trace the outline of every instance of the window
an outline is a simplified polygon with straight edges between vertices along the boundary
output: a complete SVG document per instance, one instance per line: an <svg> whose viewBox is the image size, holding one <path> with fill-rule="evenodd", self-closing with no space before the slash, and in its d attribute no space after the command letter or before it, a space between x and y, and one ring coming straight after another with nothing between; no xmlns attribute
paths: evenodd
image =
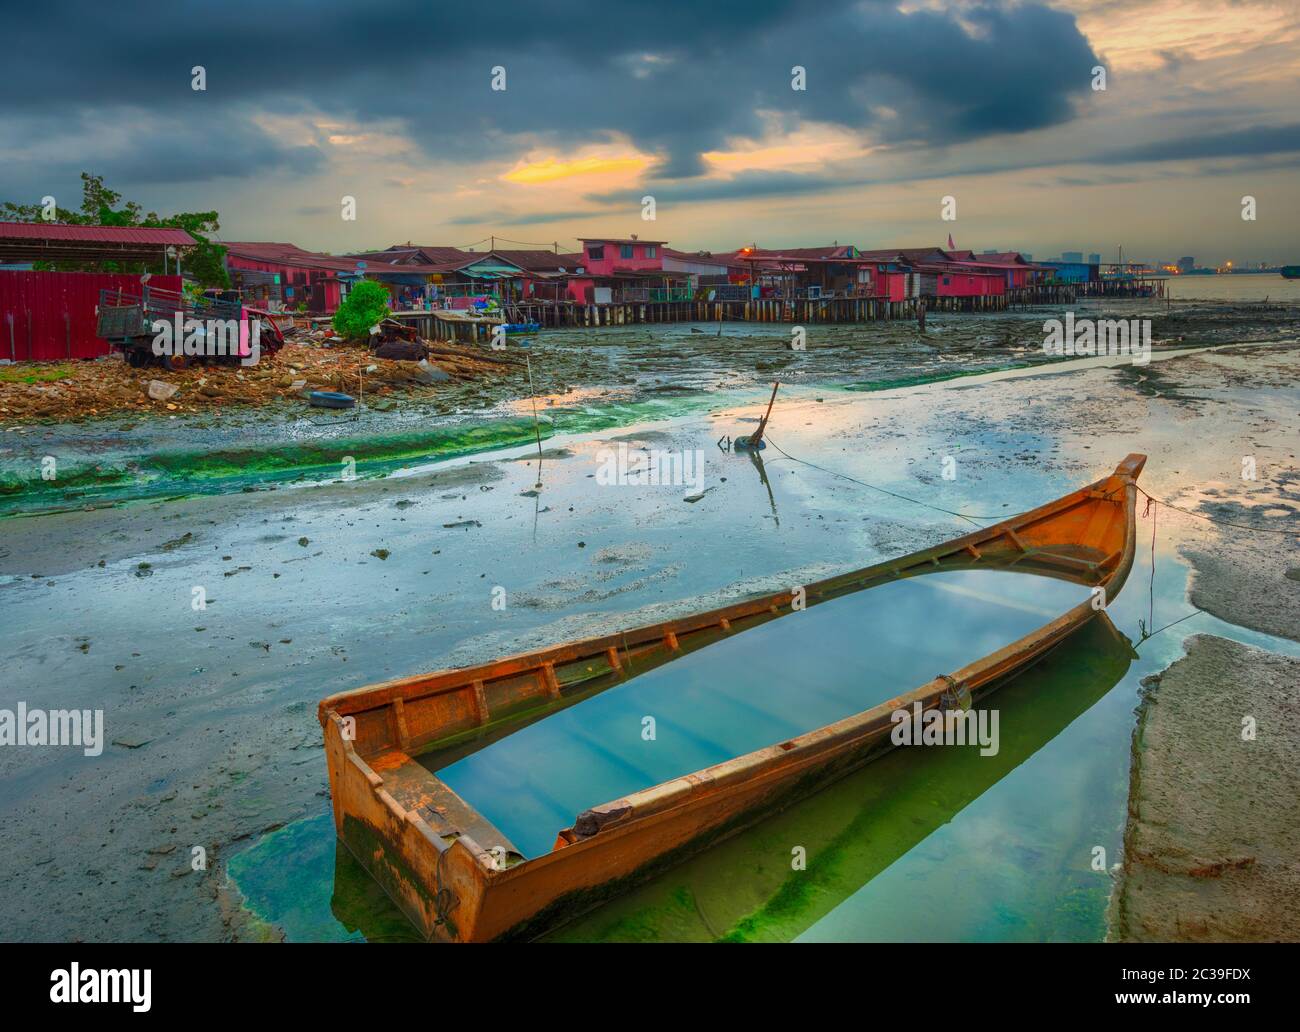
<svg viewBox="0 0 1300 1032"><path fill-rule="evenodd" d="M644 257L651 260L657 256L657 250L655 246L651 245L646 245L644 249Z"/></svg>
<svg viewBox="0 0 1300 1032"><path fill-rule="evenodd" d="M589 245L587 251L589 260L598 261L603 260L603 256L604 249L603 245Z"/></svg>
<svg viewBox="0 0 1300 1032"><path fill-rule="evenodd" d="M634 255L634 249L632 245L628 244L624 244L620 246L620 257L623 259L631 259Z"/></svg>
<svg viewBox="0 0 1300 1032"><path fill-rule="evenodd" d="M943 276L943 285L950 285L952 279L948 276Z"/></svg>

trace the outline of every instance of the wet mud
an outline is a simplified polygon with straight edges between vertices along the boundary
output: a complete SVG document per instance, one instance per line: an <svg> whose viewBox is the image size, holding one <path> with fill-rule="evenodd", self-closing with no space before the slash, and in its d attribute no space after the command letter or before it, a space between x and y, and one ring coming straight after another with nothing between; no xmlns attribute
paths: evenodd
<svg viewBox="0 0 1300 1032"><path fill-rule="evenodd" d="M178 427L42 427L0 435L0 470L24 469L49 452L108 462L169 452L196 455L150 478L158 492L47 498L65 511L9 518L0 551L0 660L8 671L0 704L103 707L110 741L98 759L51 750L0 750L0 878L7 886L0 937L8 939L275 939L275 914L255 914L228 893L227 863L329 805L315 701L334 691L666 618L800 583L953 537L970 523L828 474L832 469L926 504L993 520L1105 474L1129 451L1149 454L1143 487L1197 515L1155 508L1161 540L1193 565L1192 603L1235 625L1298 637L1284 599L1299 591L1293 476L1300 351L1287 343L1216 351L1156 363L1163 389L1149 392L1123 368L1029 369L861 392L852 385L917 376L915 351L845 349L837 361L796 354L806 373L781 394L760 460L721 453L714 442L752 424L766 402L761 344L736 342L707 362L704 342L678 353L643 327L644 341L588 343L572 361L588 384L558 376L543 404L542 491L530 413L498 398L446 418L461 436L443 451L408 438L445 427L401 410L312 427L244 421L187 435ZM684 500L693 489L594 489L599 452L620 439L631 447L703 450L710 490L696 503ZM337 451L383 435L407 437L399 456L359 457L357 480L340 479ZM318 475L269 462L276 446L326 452ZM1268 546L1205 515L1271 528ZM1182 605L1145 614L1148 631L1189 611ZM502 614L491 609L492 586L506 586L511 603ZM193 587L206 588L209 609L191 609ZM1241 478L1243 455L1256 458L1257 480ZM1133 579L1124 596L1140 602L1145 585ZM956 479L943 477L945 457L956 459ZM195 869L194 847L204 848L207 866ZM642 361L652 370L620 383Z"/></svg>
<svg viewBox="0 0 1300 1032"><path fill-rule="evenodd" d="M1300 738L1295 729L1300 710L1300 659L1278 655L1211 635L1195 635L1186 641L1187 654L1158 676L1148 678L1135 732L1124 858L1111 909L1111 938L1122 941L1300 941Z"/></svg>

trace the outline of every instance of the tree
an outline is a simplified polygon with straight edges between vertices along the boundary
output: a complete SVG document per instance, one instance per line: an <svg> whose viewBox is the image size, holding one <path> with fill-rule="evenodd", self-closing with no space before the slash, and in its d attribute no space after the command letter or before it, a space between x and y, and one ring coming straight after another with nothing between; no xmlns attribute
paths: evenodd
<svg viewBox="0 0 1300 1032"><path fill-rule="evenodd" d="M367 339L373 326L391 314L388 290L380 283L369 280L361 280L354 285L333 316L333 325L336 331L347 340L355 341Z"/></svg>
<svg viewBox="0 0 1300 1032"><path fill-rule="evenodd" d="M76 211L55 207L55 221L75 225L129 226L181 228L198 242L182 259L182 273L206 287L229 288L230 281L223 262L225 249L207 238L219 229L219 217L216 211L179 213L164 217L152 212L144 213L140 205L133 201L123 202L121 194L106 187L103 178L84 171L81 175L83 195L81 207ZM94 262L36 263L39 268L56 268L62 271L117 271L162 273L165 264L160 260L152 263ZM0 213L8 220L24 222L42 222L42 204L19 204L7 201L0 204Z"/></svg>

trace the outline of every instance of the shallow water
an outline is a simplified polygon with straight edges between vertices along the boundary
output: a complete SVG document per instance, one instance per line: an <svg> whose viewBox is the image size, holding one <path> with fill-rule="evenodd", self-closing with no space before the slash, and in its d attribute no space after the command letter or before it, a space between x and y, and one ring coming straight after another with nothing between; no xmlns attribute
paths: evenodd
<svg viewBox="0 0 1300 1032"><path fill-rule="evenodd" d="M63 751L1 751L0 877L13 888L5 914L11 937L100 935L133 938L222 937L206 895L170 869L195 841L219 847L250 907L298 938L392 938L402 919L373 898L374 883L334 849L315 703L332 692L660 620L824 577L960 535L970 526L904 499L995 518L1105 475L1128 450L1152 455L1142 484L1160 497L1236 470L1241 454L1228 412L1247 413L1263 438L1295 408L1278 377L1260 379L1269 363L1210 356L1194 364L1226 371L1210 405L1131 389L1124 371L1019 371L870 395L823 386L782 390L764 458L720 452L713 442L753 426L765 391L666 397L659 415L617 398L575 397L572 410L596 420L648 421L593 436L561 412L538 493L535 444L452 461L410 476L358 481L123 506L10 521L0 553L0 652L9 674L0 701L105 708L109 737L152 740L139 748L112 745L95 761ZM939 885L989 884L990 871L1021 871L980 903L1005 910L1010 927L1056 927L1061 937L1096 938L1108 880L1082 867L1069 828L1101 826L1111 861L1120 835L1137 678L1176 659L1182 635L1202 629L1286 651L1279 643L1198 616L1141 646L1146 660L1120 681L1095 679L1102 701L1042 731L1034 761L1052 782L1020 781L1021 760L998 779L986 761L976 778L939 776L951 750L909 750L800 805L560 932L578 938L792 937L808 930L898 863ZM619 440L640 448L703 449L708 495L691 505L685 488L593 487L602 448ZM1165 546L1166 529L1191 520L1162 511L1155 627L1187 613L1184 567ZM927 847L987 807L989 840L916 868ZM1143 577L1136 571L1115 609L1117 624L1135 642L1147 613ZM936 936L988 934L936 895L925 903ZM1031 717L1088 665L1074 660L1029 693ZM1058 924L1059 888L1084 878L1086 922ZM880 918L878 901L832 934L866 935ZM809 847L809 870L791 876L791 843ZM833 468L894 493L886 495L824 473ZM169 845L179 847L152 870L139 858ZM206 613L191 609L195 585L209 589ZM493 585L508 589L509 608L493 609ZM941 475L945 455L957 459L957 479ZM784 458L779 447L822 468Z"/></svg>
<svg viewBox="0 0 1300 1032"><path fill-rule="evenodd" d="M549 852L559 831L585 809L790 738L867 709L1010 644L1088 597L1088 589L1067 582L1000 571L948 571L896 581L829 601L748 630L648 672L523 729L438 771L439 777L531 858Z"/></svg>
<svg viewBox="0 0 1300 1032"><path fill-rule="evenodd" d="M1188 569L1160 531L1153 578L1149 522L1139 524L1140 547L1130 579L1103 619L1094 621L987 699L1001 716L998 754L982 757L978 748L901 748L550 934L549 939L568 941L1097 941L1105 937L1111 866L1121 858L1128 786L1128 758L1141 680L1179 658L1187 634L1212 633L1291 655L1300 655L1300 644L1240 628L1194 610L1186 601ZM339 849L327 810L265 837L229 862L229 874L251 910L296 940L416 939L414 931L345 849ZM831 603L765 625L795 627ZM1076 586L1005 573L1030 585ZM791 866L795 846L806 853L806 870ZM291 857L295 878L282 877ZM840 601L869 598L876 589ZM727 641L740 644L752 630Z"/></svg>
<svg viewBox="0 0 1300 1032"><path fill-rule="evenodd" d="M292 403L266 408L196 413L166 419L127 413L68 424L7 426L0 440L0 513L51 509L153 497L228 492L338 476L344 457L354 458L358 477L382 475L410 462L439 460L529 442L536 433L524 380L458 387L456 395L412 394L399 405L328 414ZM994 313L933 313L923 335L909 321L807 326L806 350L791 351L791 325L735 322L705 327L684 323L547 331L532 339L529 349L540 409L540 435L596 431L644 420L673 418L764 393L774 379L791 388L874 392L1007 370L1030 371L1060 362L1044 354L1043 320L1062 316L1063 306L1045 306ZM1153 320L1154 351L1248 341L1294 339L1300 283L1273 276L1186 277L1172 299L1083 299L1071 307L1079 316ZM57 458L58 478L46 480L42 459ZM1206 290L1178 294L1194 280Z"/></svg>

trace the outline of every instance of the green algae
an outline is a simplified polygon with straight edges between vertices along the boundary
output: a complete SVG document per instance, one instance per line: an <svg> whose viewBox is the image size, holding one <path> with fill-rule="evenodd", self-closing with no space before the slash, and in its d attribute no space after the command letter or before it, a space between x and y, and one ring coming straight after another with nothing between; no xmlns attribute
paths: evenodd
<svg viewBox="0 0 1300 1032"><path fill-rule="evenodd" d="M193 447L165 447L158 437L143 443L149 450L128 452L129 442L113 446L115 454L94 453L60 461L56 480L43 479L40 455L7 459L0 469L0 495L14 506L5 513L58 510L96 501L117 502L141 499L245 491L302 481L339 478L346 458L353 459L357 478L381 477L413 464L439 461L526 445L563 433L592 433L640 422L665 420L704 411L717 403L717 397L694 391L690 396L574 407L550 406L535 423L531 415L496 415L483 412L470 419L460 417L416 430L328 435L286 424L275 438L233 435L230 444L189 427L178 427L166 443L196 441ZM42 451L64 451L58 445L41 445Z"/></svg>
<svg viewBox="0 0 1300 1032"><path fill-rule="evenodd" d="M843 390L855 392L876 392L943 382L961 378L1015 370L1048 363L1044 362L1017 362L1008 364L955 371L950 370L931 374L923 374L885 379L856 382L844 385Z"/></svg>
<svg viewBox="0 0 1300 1032"><path fill-rule="evenodd" d="M227 873L253 920L253 928L274 927L287 941L421 941L421 936L363 866L336 839L329 812L293 822L264 837L227 861Z"/></svg>
<svg viewBox="0 0 1300 1032"><path fill-rule="evenodd" d="M537 439L532 420L506 419L486 423L409 433L199 450L162 451L142 456L121 458L114 461L60 468L57 480L43 481L38 467L25 476L11 468L0 475L0 495L21 496L29 506L57 504L92 497L116 496L118 500L167 495L214 493L299 480L339 477L345 459L356 462L356 477L381 476L413 460L447 459L500 448L527 444ZM539 429L544 440L553 433L549 426Z"/></svg>

